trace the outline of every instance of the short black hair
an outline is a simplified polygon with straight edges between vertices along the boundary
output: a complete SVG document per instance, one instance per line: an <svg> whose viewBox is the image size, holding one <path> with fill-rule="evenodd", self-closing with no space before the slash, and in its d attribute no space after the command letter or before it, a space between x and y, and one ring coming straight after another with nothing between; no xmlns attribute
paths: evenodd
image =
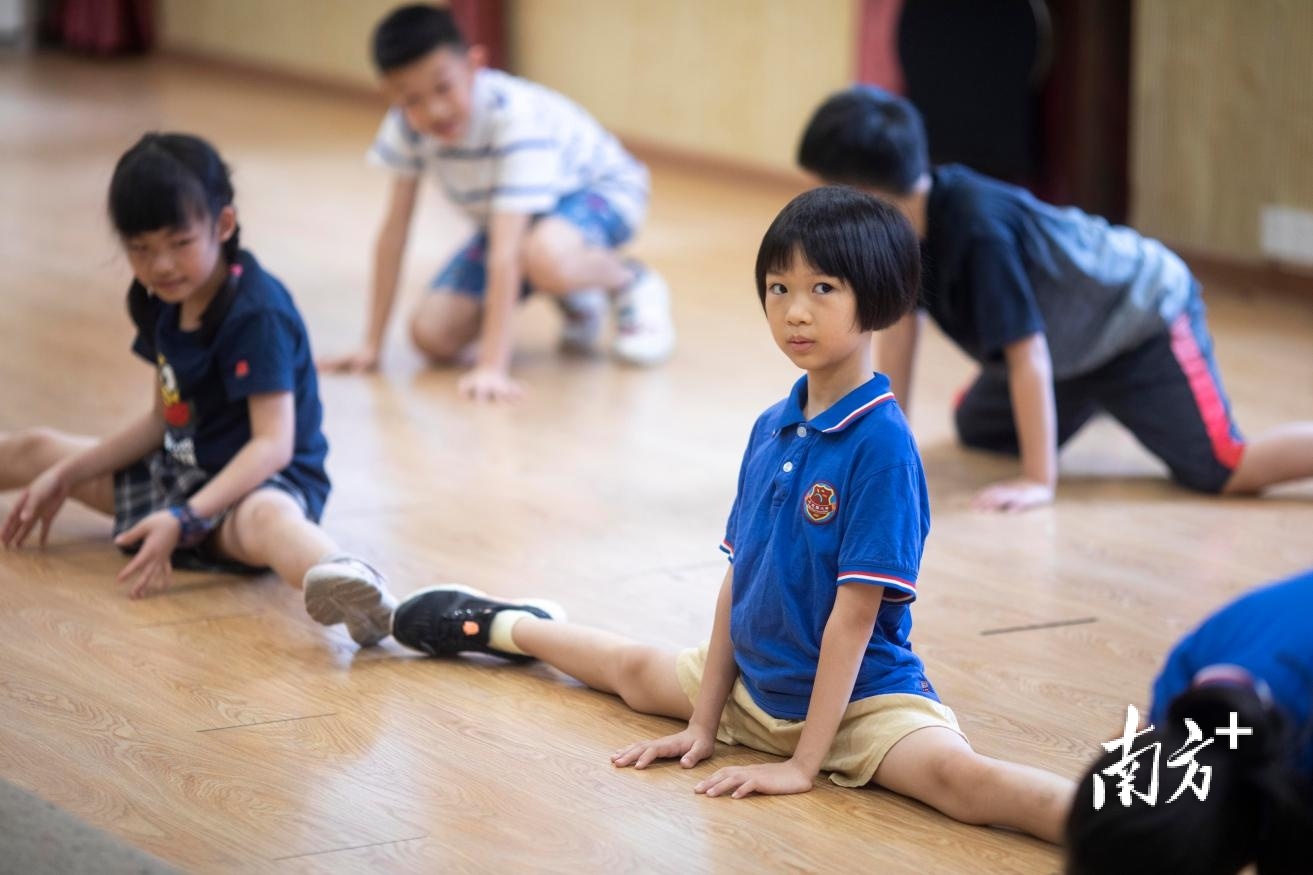
<svg viewBox="0 0 1313 875"><path fill-rule="evenodd" d="M919 292L921 269L919 241L908 220L895 207L880 199L846 186L822 186L795 197L777 216L764 235L756 261L755 272L758 296L765 307L767 273L787 269L798 250L814 268L845 281L851 286L857 298L857 323L862 331L875 331L888 327L914 308Z"/></svg>
<svg viewBox="0 0 1313 875"><path fill-rule="evenodd" d="M826 181L872 188L893 195L906 195L930 168L925 128L920 114L910 101L871 85L857 85L833 94L815 111L804 132L798 151L798 164Z"/></svg>
<svg viewBox="0 0 1313 875"><path fill-rule="evenodd" d="M108 208L115 229L124 240L143 233L166 229L182 229L199 219L213 224L223 209L233 205L234 192L229 169L215 148L203 138L183 132L146 133L118 159L109 187ZM145 287L135 280L128 292L129 314L143 336L154 336L156 307ZM201 318L201 341L209 344L231 305L237 286L228 282L207 307ZM236 228L222 247L222 256L229 266L237 264L241 254L240 229Z"/></svg>
<svg viewBox="0 0 1313 875"><path fill-rule="evenodd" d="M379 71L384 73L404 67L437 49L448 48L463 52L468 46L450 10L425 3L417 3L399 7L387 15L375 28L372 43L373 60Z"/></svg>
<svg viewBox="0 0 1313 875"><path fill-rule="evenodd" d="M1313 813L1308 786L1296 761L1299 733L1280 712L1247 686L1220 684L1192 688L1172 701L1165 724L1137 737L1133 750L1144 751L1156 742L1163 761L1190 746L1200 770L1210 769L1208 790L1202 799L1187 787L1169 804L1168 797L1177 793L1175 780L1160 784L1156 806L1134 796L1126 807L1118 798L1119 777L1103 777L1105 796L1101 809L1093 806L1092 787L1096 777L1123 760L1122 747L1099 757L1081 782L1066 825L1067 875L1144 875L1171 872L1232 875L1253 862L1261 875L1307 872L1313 845ZM1198 747L1199 737L1189 738L1184 719L1191 718L1204 733L1233 719L1254 730L1234 752L1221 742ZM1147 765L1136 774L1135 787L1141 791L1155 773Z"/></svg>
<svg viewBox="0 0 1313 875"><path fill-rule="evenodd" d="M110 216L116 230L122 238L162 229L187 227L194 219L215 221L223 208L233 204L234 192L228 168L212 145L200 137L184 133L146 133L118 159L110 184L108 202Z"/></svg>

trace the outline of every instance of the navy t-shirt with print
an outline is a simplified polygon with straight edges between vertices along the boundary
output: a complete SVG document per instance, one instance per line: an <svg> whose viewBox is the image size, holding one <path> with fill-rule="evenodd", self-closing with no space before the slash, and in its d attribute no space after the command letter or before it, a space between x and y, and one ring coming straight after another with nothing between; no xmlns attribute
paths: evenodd
<svg viewBox="0 0 1313 875"><path fill-rule="evenodd" d="M806 420L807 376L797 381L790 396L765 412L755 423L741 467L737 492L721 547L734 563L730 635L742 682L761 709L780 719L805 719L812 692L824 629L842 584L884 586L883 601L854 685L851 700L889 693L909 693L939 700L909 642L918 571L930 520L925 478L917 446L885 376L878 374L811 420Z"/></svg>
<svg viewBox="0 0 1313 875"><path fill-rule="evenodd" d="M1214 613L1178 643L1167 658L1153 686L1150 719L1155 726L1163 726L1172 700L1189 689L1196 675L1213 665L1237 666L1266 684L1274 701L1291 720L1304 741L1298 757L1307 776L1313 781L1313 624L1313 570L1252 591Z"/></svg>
<svg viewBox="0 0 1313 875"><path fill-rule="evenodd" d="M138 332L132 350L157 368L166 424L165 449L180 463L201 468L212 477L225 467L252 437L247 399L250 395L287 391L294 395L295 433L293 461L280 473L305 493L312 518L319 519L331 485L324 467L328 444L321 430L322 411L307 330L288 292L277 279L265 272L250 253L242 251L233 280L238 284L229 309L208 344L199 330L183 331L179 326L179 306L150 297L147 318L154 332Z"/></svg>
<svg viewBox="0 0 1313 875"><path fill-rule="evenodd" d="M1040 201L1023 189L985 177L963 166L945 165L933 169L923 245L924 282L920 305L964 352L987 367L1003 367L1005 346L1042 331L1046 336L1056 380L1084 375L1166 330L1197 293L1197 284L1182 260L1158 241L1073 208L1059 208Z"/></svg>

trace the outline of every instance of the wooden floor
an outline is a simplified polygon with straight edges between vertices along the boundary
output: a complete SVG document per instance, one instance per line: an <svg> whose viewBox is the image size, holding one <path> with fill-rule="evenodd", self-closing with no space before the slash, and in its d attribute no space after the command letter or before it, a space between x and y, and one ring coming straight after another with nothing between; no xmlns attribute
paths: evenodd
<svg viewBox="0 0 1313 875"><path fill-rule="evenodd" d="M50 549L0 555L0 775L176 866L195 872L706 871L1055 872L1056 850L1008 832L965 827L887 792L842 790L822 782L806 796L729 801L699 798L691 786L716 766L617 773L606 758L620 744L674 728L542 668L421 659L390 645L359 653L341 630L324 630L305 618L296 592L274 581L184 575L170 594L132 603L112 582L120 565L103 518L71 506L59 519ZM668 368L640 372L554 354L557 316L548 304L529 303L517 367L530 392L517 408L474 407L455 398L453 374L425 370L396 334L382 376L322 380L335 491L324 524L345 545L387 569L399 594L454 579L504 595L541 594L562 601L577 619L674 647L705 638L724 561L717 550L750 423L796 376L770 340L752 288L751 265L760 233L790 193L656 165L653 214L635 249L666 275L675 291L681 350ZM970 492L1011 470L1007 464L960 450L952 441L947 406L971 366L931 330L920 361L913 420L927 465L935 517L921 576L914 640L938 688L979 750L1076 775L1101 742L1117 734L1128 703L1141 704L1166 647L1214 606L1256 584L1313 564L1313 488L1243 502L1203 498L1169 486L1156 463L1110 423L1094 423L1064 453L1057 506L1013 518L969 511ZM294 292L319 351L346 350L360 337L369 253L386 180L362 162L382 109L360 100L171 62L0 61L0 258L5 268L0 329L0 431L40 424L91 434L107 432L148 404L152 373L128 354L131 332L121 299L129 274L104 214L112 162L145 129L186 129L213 139L234 168L244 240ZM1242 425L1252 431L1313 414L1313 306L1303 300L1209 288L1219 358ZM459 239L461 222L433 196L414 237L405 277L410 299ZM723 749L715 763L757 762L756 753Z"/></svg>

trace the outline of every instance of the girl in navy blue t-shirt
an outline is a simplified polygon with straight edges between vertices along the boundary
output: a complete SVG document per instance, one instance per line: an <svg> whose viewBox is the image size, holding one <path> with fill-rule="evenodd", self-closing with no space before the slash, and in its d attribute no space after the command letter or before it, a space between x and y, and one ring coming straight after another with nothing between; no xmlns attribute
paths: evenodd
<svg viewBox="0 0 1313 875"><path fill-rule="evenodd" d="M154 406L111 436L98 440L38 429L0 438L0 490L27 485L0 530L5 547L20 546L39 523L42 545L54 517L68 496L114 517L115 544L135 555L118 577L134 598L170 585L172 566L213 570L274 569L286 582L304 588L307 611L322 624L344 623L358 644L372 644L389 634L394 601L377 571L343 552L317 525L331 485L323 467L328 446L320 428L322 413L306 329L287 291L239 246L239 229L227 167L208 142L187 134L147 134L119 159L109 189L109 211L135 276L128 294L129 311L138 331L132 350L154 367Z"/></svg>

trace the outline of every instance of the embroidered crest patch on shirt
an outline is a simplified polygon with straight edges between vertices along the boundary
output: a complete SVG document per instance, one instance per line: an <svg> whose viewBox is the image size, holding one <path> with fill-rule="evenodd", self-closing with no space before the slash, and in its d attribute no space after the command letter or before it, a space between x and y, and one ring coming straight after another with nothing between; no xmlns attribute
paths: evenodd
<svg viewBox="0 0 1313 875"><path fill-rule="evenodd" d="M243 359L237 362L235 368L235 374L237 378L244 378L248 376L250 369L247 360Z"/></svg>
<svg viewBox="0 0 1313 875"><path fill-rule="evenodd" d="M838 508L838 498L836 488L823 481L814 484L804 497L803 508L804 513L811 522L822 525L832 519Z"/></svg>

